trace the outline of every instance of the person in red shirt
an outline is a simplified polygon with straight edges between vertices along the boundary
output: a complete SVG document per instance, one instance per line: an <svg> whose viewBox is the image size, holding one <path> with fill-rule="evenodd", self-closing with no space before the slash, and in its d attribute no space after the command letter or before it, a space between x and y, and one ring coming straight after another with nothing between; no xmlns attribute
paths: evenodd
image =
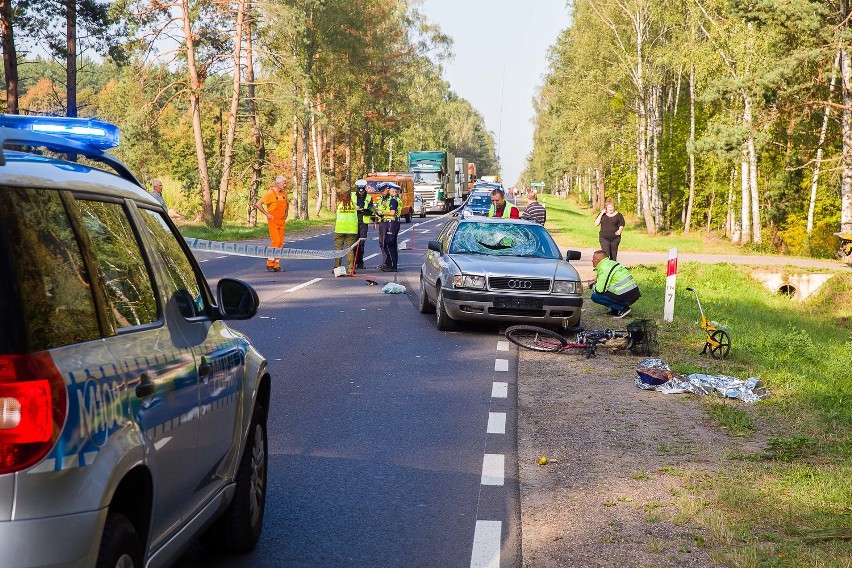
<svg viewBox="0 0 852 568"><path fill-rule="evenodd" d="M518 209L513 203L509 202L505 199L505 195L502 189L494 189L491 193L491 198L492 204L487 215L488 217L507 218L520 219L520 213Z"/></svg>

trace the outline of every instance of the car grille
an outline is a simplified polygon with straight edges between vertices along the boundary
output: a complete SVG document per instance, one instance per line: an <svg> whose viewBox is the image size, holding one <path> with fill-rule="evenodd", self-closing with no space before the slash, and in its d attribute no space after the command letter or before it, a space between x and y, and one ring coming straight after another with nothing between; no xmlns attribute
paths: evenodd
<svg viewBox="0 0 852 568"><path fill-rule="evenodd" d="M533 278L501 277L489 277L488 281L490 290L505 290L521 292L549 292L551 285L551 279Z"/></svg>

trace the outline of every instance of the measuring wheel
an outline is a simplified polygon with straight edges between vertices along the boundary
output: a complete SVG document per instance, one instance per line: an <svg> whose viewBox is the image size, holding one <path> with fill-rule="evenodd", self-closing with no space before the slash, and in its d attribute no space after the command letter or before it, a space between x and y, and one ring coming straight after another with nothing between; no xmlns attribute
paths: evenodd
<svg viewBox="0 0 852 568"><path fill-rule="evenodd" d="M704 353L709 350L709 352L712 358L719 359L725 359L729 353L731 344L730 336L725 330L714 330L710 336L710 340L715 343L715 345L709 341L705 345Z"/></svg>

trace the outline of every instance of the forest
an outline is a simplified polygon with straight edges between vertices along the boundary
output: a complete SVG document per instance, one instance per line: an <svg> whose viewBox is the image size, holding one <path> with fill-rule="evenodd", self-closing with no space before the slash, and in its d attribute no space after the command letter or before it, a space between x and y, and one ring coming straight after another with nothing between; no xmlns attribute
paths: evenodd
<svg viewBox="0 0 852 568"><path fill-rule="evenodd" d="M535 135L521 183L543 180L555 191L571 194L599 209L607 197L615 200L620 210L633 213L646 233L703 231L751 249L823 257L833 256L838 248L837 232L852 234L852 63L848 46L851 13L848 0L577 0L571 2L571 22L549 51L549 70L535 100Z"/></svg>
<svg viewBox="0 0 852 568"><path fill-rule="evenodd" d="M301 220L334 206L337 191L353 188L354 180L370 171L405 171L407 150L446 149L477 164L479 171L499 172L493 134L486 129L483 117L442 78L442 66L452 55L452 42L423 12L418 2L391 0L276 0L261 3L235 0L0 0L0 37L4 56L5 113L95 117L119 125L122 144L113 151L148 187L153 179L162 179L172 199L173 214L220 228L226 222L253 225L258 221L252 204L276 175L285 175L294 193L294 215Z"/></svg>

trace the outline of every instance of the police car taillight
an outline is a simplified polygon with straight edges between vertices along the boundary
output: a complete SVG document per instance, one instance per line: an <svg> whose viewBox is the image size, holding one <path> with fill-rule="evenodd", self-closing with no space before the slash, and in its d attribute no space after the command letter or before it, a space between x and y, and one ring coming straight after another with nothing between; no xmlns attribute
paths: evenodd
<svg viewBox="0 0 852 568"><path fill-rule="evenodd" d="M40 461L54 445L67 415L66 392L63 380L50 356L45 353L27 355L0 355L0 475L22 470Z"/></svg>

